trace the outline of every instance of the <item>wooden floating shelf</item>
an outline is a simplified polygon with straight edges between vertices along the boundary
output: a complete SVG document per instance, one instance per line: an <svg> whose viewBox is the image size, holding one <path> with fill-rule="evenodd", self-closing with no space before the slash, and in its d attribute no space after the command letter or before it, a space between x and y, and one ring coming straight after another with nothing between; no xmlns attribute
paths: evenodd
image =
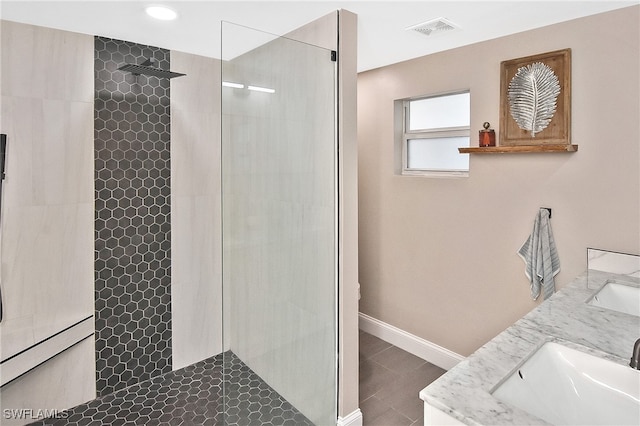
<svg viewBox="0 0 640 426"><path fill-rule="evenodd" d="M536 153L557 152L555 153L564 152L574 152L578 151L578 145L563 144L555 145L548 144L550 145L532 145L510 146L477 147L472 147L458 148L459 153L464 154L485 154L508 153Z"/></svg>

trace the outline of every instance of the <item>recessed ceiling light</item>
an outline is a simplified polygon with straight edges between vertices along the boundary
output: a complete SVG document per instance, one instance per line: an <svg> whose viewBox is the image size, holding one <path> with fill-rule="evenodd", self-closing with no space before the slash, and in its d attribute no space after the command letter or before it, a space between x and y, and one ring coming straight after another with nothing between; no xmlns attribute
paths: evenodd
<svg viewBox="0 0 640 426"><path fill-rule="evenodd" d="M163 20L173 20L177 18L177 12L169 7L157 5L148 6L145 10L148 15L156 19Z"/></svg>

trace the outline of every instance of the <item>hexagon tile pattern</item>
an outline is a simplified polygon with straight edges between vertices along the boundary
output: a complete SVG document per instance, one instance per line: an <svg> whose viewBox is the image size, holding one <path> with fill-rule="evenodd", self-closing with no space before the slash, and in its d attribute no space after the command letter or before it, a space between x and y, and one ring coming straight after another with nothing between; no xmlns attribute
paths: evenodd
<svg viewBox="0 0 640 426"><path fill-rule="evenodd" d="M31 424L36 425L148 425L255 425L276 426L283 425L300 426L313 425L310 421L268 385L233 353L228 351L179 370L165 374L78 406L58 414L58 418L49 418Z"/></svg>
<svg viewBox="0 0 640 426"><path fill-rule="evenodd" d="M141 64L150 57L155 59L154 66L169 70L169 50L100 37L95 37L95 120L94 133L95 155L95 276L96 379L98 396L102 396L171 371L170 216L170 107L169 80L133 74L116 69L126 63Z"/></svg>

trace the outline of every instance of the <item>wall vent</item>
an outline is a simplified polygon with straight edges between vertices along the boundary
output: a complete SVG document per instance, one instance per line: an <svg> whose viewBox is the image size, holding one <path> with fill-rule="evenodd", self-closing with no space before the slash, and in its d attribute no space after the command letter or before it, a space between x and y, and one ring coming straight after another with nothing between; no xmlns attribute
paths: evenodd
<svg viewBox="0 0 640 426"><path fill-rule="evenodd" d="M406 28L407 31L414 31L426 36L431 36L437 34L449 32L460 27L445 18L440 17Z"/></svg>

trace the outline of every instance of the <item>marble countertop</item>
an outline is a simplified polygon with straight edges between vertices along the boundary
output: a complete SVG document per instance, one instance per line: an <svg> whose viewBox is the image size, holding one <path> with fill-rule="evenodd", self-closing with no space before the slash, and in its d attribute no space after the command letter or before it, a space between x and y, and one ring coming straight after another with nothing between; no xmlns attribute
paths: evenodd
<svg viewBox="0 0 640 426"><path fill-rule="evenodd" d="M513 372L534 352L546 342L553 341L612 360L621 364L628 365L634 343L640 336L640 318L635 316L589 305L585 302L601 287L610 280L640 287L640 278L589 270L585 272L551 297L420 392L421 399L433 407L468 425L529 424L548 424L542 420L493 397L491 393L503 380Z"/></svg>

